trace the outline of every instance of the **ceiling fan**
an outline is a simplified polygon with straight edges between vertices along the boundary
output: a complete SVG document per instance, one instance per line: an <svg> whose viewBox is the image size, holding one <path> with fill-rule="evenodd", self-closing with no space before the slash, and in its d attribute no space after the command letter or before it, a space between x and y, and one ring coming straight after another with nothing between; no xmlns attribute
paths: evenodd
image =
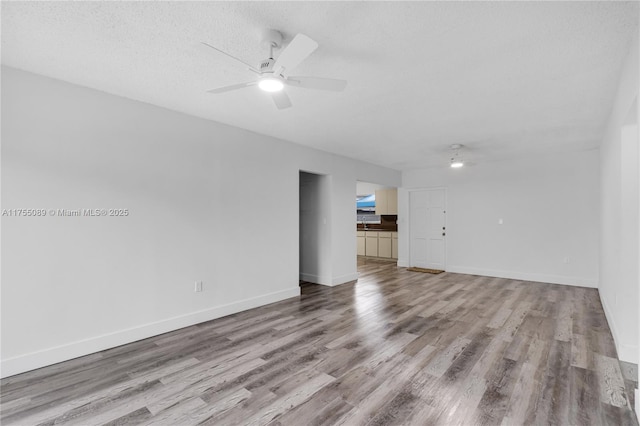
<svg viewBox="0 0 640 426"><path fill-rule="evenodd" d="M292 106L291 100L283 90L285 86L292 86L301 88L334 91L342 91L346 86L347 82L343 80L315 77L291 76L289 73L319 47L316 41L303 34L297 34L289 44L274 61L273 50L282 47L283 35L277 30L264 30L262 36L262 45L269 49L269 57L261 62L255 67L205 42L200 43L205 46L223 54L247 66L250 71L258 74L258 78L253 81L212 89L208 93L218 94L251 86L257 86L262 90L269 93L278 109L284 109Z"/></svg>

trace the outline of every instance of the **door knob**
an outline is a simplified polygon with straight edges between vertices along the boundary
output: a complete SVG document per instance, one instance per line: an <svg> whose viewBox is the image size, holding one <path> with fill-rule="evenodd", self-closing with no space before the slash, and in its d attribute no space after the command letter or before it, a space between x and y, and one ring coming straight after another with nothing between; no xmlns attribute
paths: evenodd
<svg viewBox="0 0 640 426"><path fill-rule="evenodd" d="M442 236L445 236L446 235L444 231L442 234Z"/></svg>

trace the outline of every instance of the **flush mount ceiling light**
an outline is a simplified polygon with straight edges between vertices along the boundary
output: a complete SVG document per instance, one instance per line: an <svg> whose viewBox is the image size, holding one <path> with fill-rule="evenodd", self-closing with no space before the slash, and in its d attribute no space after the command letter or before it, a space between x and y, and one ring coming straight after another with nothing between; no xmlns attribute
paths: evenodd
<svg viewBox="0 0 640 426"><path fill-rule="evenodd" d="M284 89L284 84L281 78L274 77L265 77L259 81L258 85L260 89L266 92L278 92Z"/></svg>
<svg viewBox="0 0 640 426"><path fill-rule="evenodd" d="M453 152L452 151L452 156L450 162L450 167L453 168L459 168L463 167L464 163L462 155L460 152L463 146L459 144L454 144L450 146L450 148Z"/></svg>

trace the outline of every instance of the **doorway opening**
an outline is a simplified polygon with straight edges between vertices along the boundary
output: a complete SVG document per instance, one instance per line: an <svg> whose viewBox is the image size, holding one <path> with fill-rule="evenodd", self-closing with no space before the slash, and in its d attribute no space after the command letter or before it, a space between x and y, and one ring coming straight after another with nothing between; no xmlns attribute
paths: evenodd
<svg viewBox="0 0 640 426"><path fill-rule="evenodd" d="M360 262L370 259L376 261L397 261L398 257L398 193L397 188L361 181L357 181L356 188L356 239L357 255Z"/></svg>
<svg viewBox="0 0 640 426"><path fill-rule="evenodd" d="M299 280L313 283L331 285L331 231L330 227L331 201L331 176L299 171Z"/></svg>

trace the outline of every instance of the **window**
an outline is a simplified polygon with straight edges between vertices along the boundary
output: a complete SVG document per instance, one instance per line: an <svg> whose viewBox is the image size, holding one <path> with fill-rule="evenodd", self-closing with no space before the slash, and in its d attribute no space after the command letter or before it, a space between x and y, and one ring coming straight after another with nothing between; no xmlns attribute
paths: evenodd
<svg viewBox="0 0 640 426"><path fill-rule="evenodd" d="M368 224L380 224L381 220L380 216L375 214L375 194L368 194L370 195L358 196L356 197L357 215L357 223Z"/></svg>

